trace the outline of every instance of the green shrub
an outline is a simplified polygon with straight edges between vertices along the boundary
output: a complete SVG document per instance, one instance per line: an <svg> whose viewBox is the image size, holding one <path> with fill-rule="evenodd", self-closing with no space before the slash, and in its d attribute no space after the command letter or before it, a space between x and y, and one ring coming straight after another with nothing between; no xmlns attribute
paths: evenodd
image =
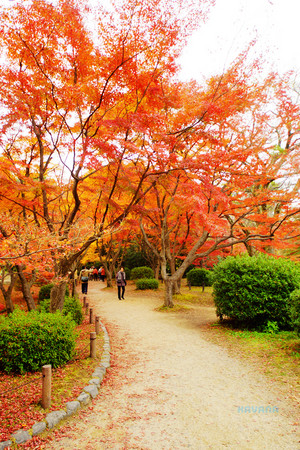
<svg viewBox="0 0 300 450"><path fill-rule="evenodd" d="M291 318L289 302L290 293L300 286L300 271L299 266L288 260L269 257L262 254L256 257L250 257L246 255L235 257L229 257L219 263L214 270L214 277L213 294L218 316L221 318L224 316L237 320L257 329L262 329L267 326L268 321L277 323L279 329L290 329L291 325Z"/></svg>
<svg viewBox="0 0 300 450"><path fill-rule="evenodd" d="M84 317L81 304L79 300L79 299L72 297L65 297L65 298L64 304L62 312L64 316L65 315L70 314L72 318L75 322L78 325L82 323Z"/></svg>
<svg viewBox="0 0 300 450"><path fill-rule="evenodd" d="M72 297L65 297L64 304L62 311L62 313L65 317L65 315L70 314L72 319L78 325L82 323L84 317L81 304L79 300ZM50 311L50 299L47 298L40 302L38 308L39 312L49 313Z"/></svg>
<svg viewBox="0 0 300 450"><path fill-rule="evenodd" d="M137 280L136 281L136 288L139 290L144 290L151 289L153 290L158 289L159 285L159 283L157 279L151 278L141 278Z"/></svg>
<svg viewBox="0 0 300 450"><path fill-rule="evenodd" d="M130 280L131 278L131 270L127 267L125 267L124 270L126 278L126 280Z"/></svg>
<svg viewBox="0 0 300 450"><path fill-rule="evenodd" d="M190 270L187 274L187 280L191 285L192 286L210 286L211 284L211 278L212 280L211 274L209 270L204 268L195 268Z"/></svg>
<svg viewBox="0 0 300 450"><path fill-rule="evenodd" d="M154 274L153 270L150 267L144 266L140 267L136 267L131 270L131 272L130 276L132 280L135 280L143 278L151 279L154 278Z"/></svg>
<svg viewBox="0 0 300 450"><path fill-rule="evenodd" d="M38 301L39 303L45 299L50 299L50 295L53 284L51 283L52 284L43 285L40 289L38 297Z"/></svg>
<svg viewBox="0 0 300 450"><path fill-rule="evenodd" d="M26 312L20 310L16 310L0 322L0 370L9 373L20 373L40 371L43 365L50 364L55 368L64 365L74 356L76 340L75 323L58 312L54 314L40 313L36 311Z"/></svg>
<svg viewBox="0 0 300 450"><path fill-rule="evenodd" d="M123 257L123 262L124 266L129 268L130 270L134 268L135 267L139 267L143 266L147 264L147 260L146 255L144 251L140 249L140 246L134 242L132 243L131 243L130 247L126 249L124 254Z"/></svg>
<svg viewBox="0 0 300 450"><path fill-rule="evenodd" d="M52 287L53 287L53 283L49 283L51 284L44 285L41 287L39 293L38 298L38 302L40 302L44 300L45 299L50 299L50 295ZM69 288L67 284L66 289L66 296L69 296Z"/></svg>
<svg viewBox="0 0 300 450"><path fill-rule="evenodd" d="M299 336L300 336L300 289L298 289L293 291L290 295L290 296L291 318L293 327Z"/></svg>
<svg viewBox="0 0 300 450"><path fill-rule="evenodd" d="M39 312L44 313L49 313L50 311L50 298L46 298L41 301L40 302L37 308Z"/></svg>

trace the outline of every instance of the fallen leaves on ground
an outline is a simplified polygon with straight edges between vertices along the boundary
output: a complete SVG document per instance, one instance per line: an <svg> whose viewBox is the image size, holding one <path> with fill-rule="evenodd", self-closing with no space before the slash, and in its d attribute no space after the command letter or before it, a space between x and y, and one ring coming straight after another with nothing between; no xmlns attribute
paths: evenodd
<svg viewBox="0 0 300 450"><path fill-rule="evenodd" d="M0 371L0 441L6 441L16 431L20 429L30 429L34 423L41 421L45 417L46 413L60 409L64 406L66 402L74 400L79 394L90 378L94 368L99 364L101 358L103 337L99 335L98 353L96 359L90 359L89 354L90 331L94 331L94 325L89 323L87 316L83 323L76 328L79 333L76 346L76 355L74 359L65 366L52 370L52 398L51 407L46 411L41 407L42 381L42 373L27 373L23 375L6 374Z"/></svg>

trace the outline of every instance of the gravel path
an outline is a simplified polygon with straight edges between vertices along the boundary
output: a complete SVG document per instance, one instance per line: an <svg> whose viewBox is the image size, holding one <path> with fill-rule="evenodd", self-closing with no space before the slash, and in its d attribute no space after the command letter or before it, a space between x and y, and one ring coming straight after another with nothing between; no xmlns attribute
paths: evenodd
<svg viewBox="0 0 300 450"><path fill-rule="evenodd" d="M49 445L48 449L84 449L88 450L109 449L173 450L190 448L194 450L209 449L300 449L296 427L297 413L294 406L260 374L252 366L230 355L223 348L204 339L201 329L201 319L196 323L175 313L166 314L155 311L154 308L161 305L161 300L139 297L133 292L128 294L125 301L118 301L116 293L106 289L100 289L100 283L90 283L88 298L107 327L110 336L112 349L112 363L97 399L93 401L93 408L86 412L83 420L71 419L71 431L60 440ZM200 312L204 322L216 320L213 308L203 307Z"/></svg>

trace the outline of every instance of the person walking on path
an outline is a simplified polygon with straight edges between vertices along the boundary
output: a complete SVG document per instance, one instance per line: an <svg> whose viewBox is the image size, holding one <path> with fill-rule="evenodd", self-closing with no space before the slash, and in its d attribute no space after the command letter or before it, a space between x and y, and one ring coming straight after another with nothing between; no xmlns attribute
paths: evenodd
<svg viewBox="0 0 300 450"><path fill-rule="evenodd" d="M101 279L104 283L105 279L105 274L106 276L104 267L101 268L101 274L100 272L101 276Z"/></svg>
<svg viewBox="0 0 300 450"><path fill-rule="evenodd" d="M94 267L93 270L93 280L96 281L98 280L98 269Z"/></svg>
<svg viewBox="0 0 300 450"><path fill-rule="evenodd" d="M89 271L87 268L83 267L80 273L80 278L82 285L81 284L82 290L82 294L87 294L88 289Z"/></svg>
<svg viewBox="0 0 300 450"><path fill-rule="evenodd" d="M118 299L121 300L125 300L124 298L126 282L126 275L123 267L121 267L119 271L118 271L116 275L116 279L118 290Z"/></svg>

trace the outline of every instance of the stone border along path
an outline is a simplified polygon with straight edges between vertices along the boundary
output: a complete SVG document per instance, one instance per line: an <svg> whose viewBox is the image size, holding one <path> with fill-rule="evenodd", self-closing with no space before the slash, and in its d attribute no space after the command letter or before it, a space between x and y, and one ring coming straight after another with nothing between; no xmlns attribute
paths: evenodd
<svg viewBox="0 0 300 450"><path fill-rule="evenodd" d="M86 405L99 394L99 388L104 378L106 371L106 369L110 367L110 339L105 327L100 321L100 325L104 334L103 353L100 362L100 364L94 371L88 385L84 387L81 393L76 400L65 403L65 408L57 411L53 411L47 414L44 420L35 423L30 430L20 429L14 433L9 440L0 442L0 450L2 450L16 444L21 444L26 442L45 431L53 429L57 425L64 419L76 413L81 407Z"/></svg>

